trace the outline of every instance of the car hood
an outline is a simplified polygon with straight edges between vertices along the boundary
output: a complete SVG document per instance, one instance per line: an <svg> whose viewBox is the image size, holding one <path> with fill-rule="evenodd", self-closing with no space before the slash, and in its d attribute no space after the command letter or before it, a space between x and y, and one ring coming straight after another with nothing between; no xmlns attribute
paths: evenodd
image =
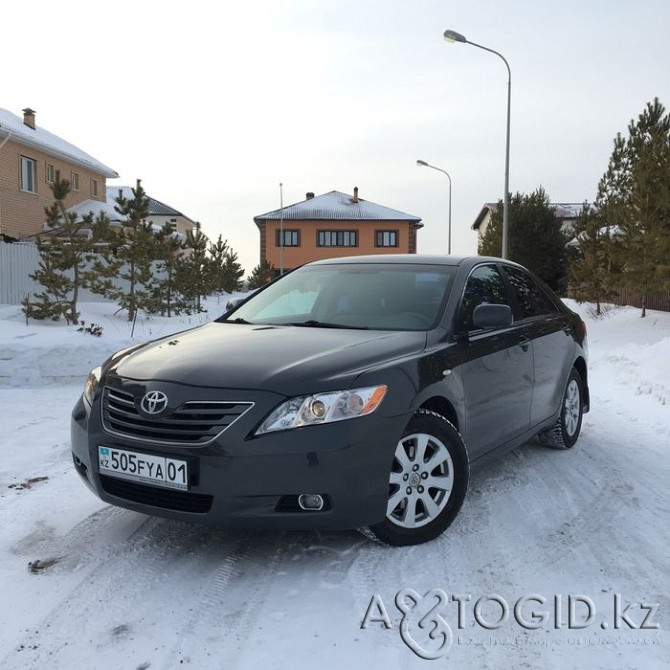
<svg viewBox="0 0 670 670"><path fill-rule="evenodd" d="M260 389L277 392L288 396L347 387L358 374L378 364L420 352L426 345L426 332L397 332L281 326L212 323L207 325L149 343L120 357L106 371L134 380L157 380L199 386L239 389Z"/></svg>

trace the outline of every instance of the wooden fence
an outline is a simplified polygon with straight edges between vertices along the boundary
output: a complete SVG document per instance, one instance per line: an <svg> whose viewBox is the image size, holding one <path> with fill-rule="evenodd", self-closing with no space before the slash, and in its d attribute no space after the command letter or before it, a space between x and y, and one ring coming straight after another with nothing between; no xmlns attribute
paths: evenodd
<svg viewBox="0 0 670 670"><path fill-rule="evenodd" d="M617 305L629 305L637 308L641 308L643 303L643 296L628 289L618 290L616 295L608 297L606 301ZM665 291L647 295L646 300L646 308L651 310L670 311L670 291Z"/></svg>

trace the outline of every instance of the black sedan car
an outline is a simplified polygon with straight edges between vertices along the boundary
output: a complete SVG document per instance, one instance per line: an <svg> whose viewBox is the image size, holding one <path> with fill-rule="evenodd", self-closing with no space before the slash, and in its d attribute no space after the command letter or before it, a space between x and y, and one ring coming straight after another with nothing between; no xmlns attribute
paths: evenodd
<svg viewBox="0 0 670 670"><path fill-rule="evenodd" d="M86 484L105 502L149 514L228 526L339 529L358 528L389 545L408 545L427 541L441 534L457 515L466 494L471 466L518 446L538 434L549 445L567 449L575 444L589 403L585 324L541 282L520 265L494 258L387 255L326 260L307 264L276 280L210 324L118 352L91 373L71 418L74 466Z"/></svg>

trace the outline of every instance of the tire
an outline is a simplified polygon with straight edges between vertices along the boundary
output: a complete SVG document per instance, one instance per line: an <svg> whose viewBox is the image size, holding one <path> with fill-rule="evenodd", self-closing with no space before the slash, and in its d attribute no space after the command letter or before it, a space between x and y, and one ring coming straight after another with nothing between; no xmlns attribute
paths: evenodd
<svg viewBox="0 0 670 670"><path fill-rule="evenodd" d="M540 434L540 441L547 446L559 449L567 449L573 447L577 441L580 433L583 415L583 385L581 377L577 370L573 368L568 379L562 402L561 412L555 425L550 429Z"/></svg>
<svg viewBox="0 0 670 670"><path fill-rule="evenodd" d="M409 422L403 435L396 446L389 476L389 495L386 518L381 522L361 530L366 536L392 546L416 545L436 538L451 524L461 508L467 489L469 477L469 460L465 447L459 434L452 424L439 414L426 410L419 410Z"/></svg>

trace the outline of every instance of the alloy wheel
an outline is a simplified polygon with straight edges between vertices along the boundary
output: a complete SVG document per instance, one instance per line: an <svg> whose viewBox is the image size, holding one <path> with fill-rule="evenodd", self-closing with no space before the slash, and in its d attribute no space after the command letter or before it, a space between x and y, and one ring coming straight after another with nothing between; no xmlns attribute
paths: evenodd
<svg viewBox="0 0 670 670"><path fill-rule="evenodd" d="M454 469L452 459L444 443L432 435L424 433L415 433L402 437L395 450L393 467L389 479L389 498L387 506L387 519L397 526L410 529L423 526L436 519L448 503L454 484Z"/></svg>

